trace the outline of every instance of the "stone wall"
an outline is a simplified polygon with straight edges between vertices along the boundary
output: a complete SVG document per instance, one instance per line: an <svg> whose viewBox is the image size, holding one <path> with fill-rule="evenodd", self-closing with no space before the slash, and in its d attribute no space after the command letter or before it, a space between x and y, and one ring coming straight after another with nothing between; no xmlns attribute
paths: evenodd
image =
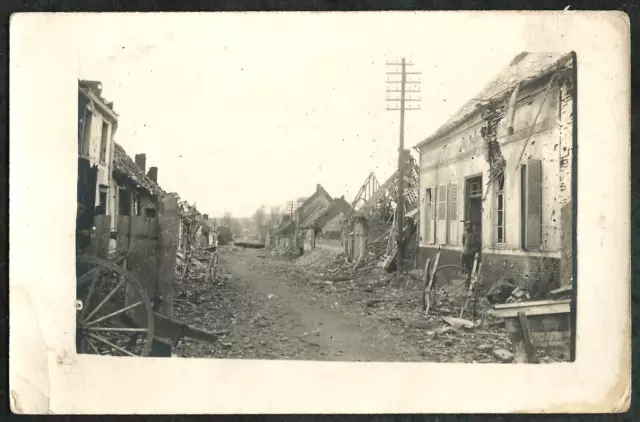
<svg viewBox="0 0 640 422"><path fill-rule="evenodd" d="M541 295L560 286L560 259L556 258L526 255L519 255L499 254L487 252L481 255L482 269L483 291L487 291L495 282L504 277L513 279L518 286L528 289L534 296ZM423 269L428 258L434 259L438 252L440 252L439 266L444 265L461 265L461 253L455 250L426 247L419 247L416 262L416 268Z"/></svg>

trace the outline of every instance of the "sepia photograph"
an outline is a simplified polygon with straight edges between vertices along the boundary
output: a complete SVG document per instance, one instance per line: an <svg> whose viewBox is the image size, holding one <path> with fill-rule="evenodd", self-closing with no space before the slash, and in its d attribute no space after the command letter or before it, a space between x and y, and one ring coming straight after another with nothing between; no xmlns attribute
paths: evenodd
<svg viewBox="0 0 640 422"><path fill-rule="evenodd" d="M629 407L630 388L629 170L630 110L629 19L623 12L506 12L234 13L87 13L17 15L11 20L11 200L10 335L11 409L16 413L98 414L373 413L507 413L620 412Z"/></svg>
<svg viewBox="0 0 640 422"><path fill-rule="evenodd" d="M169 43L148 47L141 43L105 46L105 58L118 46L117 66L94 60L81 61L78 85L77 352L104 355L367 361L423 361L469 363L549 363L573 360L572 314L576 312L572 256L574 245L573 157L576 141L576 68L580 60L573 51L514 53L511 44L486 65L477 61L496 47L458 59L449 76L438 76L434 62L449 74L447 61L437 62L416 50L411 57L385 57L384 49L371 48L371 54L327 64L322 75L282 71L303 64L314 67L326 59L313 50L267 63L232 43L211 44L206 59L188 50L189 39L176 34ZM267 115L257 131L250 117L262 113ZM198 137L182 136L181 125L189 125ZM153 65L180 58L180 67ZM438 113L432 111L435 98L444 103ZM360 103L357 92L364 92L372 101ZM255 83L279 88L273 91L254 87ZM452 95L448 91L457 83L461 88ZM357 105L341 102L351 97Z"/></svg>

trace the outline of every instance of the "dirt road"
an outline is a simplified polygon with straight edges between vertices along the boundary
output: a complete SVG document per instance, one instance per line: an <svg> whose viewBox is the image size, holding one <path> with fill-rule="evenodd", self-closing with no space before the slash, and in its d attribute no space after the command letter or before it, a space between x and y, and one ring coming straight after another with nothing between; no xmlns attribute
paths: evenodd
<svg viewBox="0 0 640 422"><path fill-rule="evenodd" d="M488 362L496 361L488 353L487 340L491 347L509 347L504 336L488 338L471 334L447 333L439 337L432 332L444 324L436 318L426 320L420 316L418 300L382 285L364 288L355 288L346 281L332 283L323 280L322 274L316 275L300 268L293 262L274 259L257 250L249 249L222 253L220 263L223 281L206 284L201 280L191 281L189 285L181 286L176 293L175 316L190 324L212 331L228 330L228 334L216 344L201 344L183 341L173 350L176 356L249 358L256 359L292 359L346 361L411 361Z"/></svg>

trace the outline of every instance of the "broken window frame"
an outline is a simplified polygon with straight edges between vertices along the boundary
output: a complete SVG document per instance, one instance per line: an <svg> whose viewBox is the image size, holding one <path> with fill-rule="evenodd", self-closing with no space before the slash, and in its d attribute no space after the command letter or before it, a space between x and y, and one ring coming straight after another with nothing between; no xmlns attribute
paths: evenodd
<svg viewBox="0 0 640 422"><path fill-rule="evenodd" d="M94 115L91 109L87 106L84 112L82 126L82 137L80 145L80 156L84 157L89 158L90 154L91 127L93 120Z"/></svg>
<svg viewBox="0 0 640 422"><path fill-rule="evenodd" d="M132 193L130 190L123 188L118 188L118 214L124 216L129 216L133 215L133 210Z"/></svg>
<svg viewBox="0 0 640 422"><path fill-rule="evenodd" d="M108 215L108 199L109 187L106 185L99 185L98 192L98 205L104 207L104 213Z"/></svg>
<svg viewBox="0 0 640 422"><path fill-rule="evenodd" d="M496 215L495 225L496 229L495 236L497 246L506 246L506 199L504 187L505 181L505 175L503 170L497 177L494 182L496 191L496 201L495 205Z"/></svg>
<svg viewBox="0 0 640 422"><path fill-rule="evenodd" d="M107 151L107 147L109 138L109 130L110 126L108 122L104 119L102 120L101 133L100 147L99 156L99 160L101 164L106 164Z"/></svg>

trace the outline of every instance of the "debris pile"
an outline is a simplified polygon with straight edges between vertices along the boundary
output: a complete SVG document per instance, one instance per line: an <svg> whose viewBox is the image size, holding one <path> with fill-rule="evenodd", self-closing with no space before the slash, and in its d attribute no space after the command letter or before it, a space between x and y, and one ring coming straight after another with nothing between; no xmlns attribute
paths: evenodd
<svg viewBox="0 0 640 422"><path fill-rule="evenodd" d="M310 295L345 313L354 313L362 317L373 318L390 325L402 334L408 346L418 348L423 358L438 362L511 362L513 358L510 354L511 344L504 326L504 321L493 316L487 311L490 307L487 299L479 298L478 318L475 322L456 317L453 305L464 298L464 288L459 295L446 286L439 288L438 309L426 317L422 309L423 276L420 270L409 272L405 286L394 283L395 274L389 274L377 265L376 256L371 252L358 265L346 261L344 255L316 250L298 259L293 266L288 265L270 266L264 260L261 269L289 278L306 289Z"/></svg>

